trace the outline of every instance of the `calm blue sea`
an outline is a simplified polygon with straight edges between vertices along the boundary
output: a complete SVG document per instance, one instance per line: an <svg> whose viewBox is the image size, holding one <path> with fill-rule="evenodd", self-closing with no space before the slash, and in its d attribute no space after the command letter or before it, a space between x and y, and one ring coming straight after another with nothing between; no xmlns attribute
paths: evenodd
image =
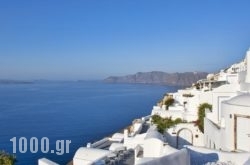
<svg viewBox="0 0 250 165"><path fill-rule="evenodd" d="M54 153L50 153L44 154L40 152L34 154L30 152L29 145L26 153L21 153L17 151L16 155L18 160L17 165L36 165L38 159L44 157L48 158L60 164L65 164L71 160L76 150L81 146L86 146L86 142L92 142L102 138L123 128L131 123L133 119L150 114L153 105L162 97L164 93L176 91L178 87L173 87L153 85L117 84L107 84L100 82L62 82L58 83L39 82L32 84L18 84L0 85L0 148L12 153L13 144L10 139L17 136L17 140L21 137L25 137L29 140L32 136L40 139L43 137L48 137L50 150L55 149L55 144L56 140L71 140L70 149L70 153L59 156Z"/></svg>

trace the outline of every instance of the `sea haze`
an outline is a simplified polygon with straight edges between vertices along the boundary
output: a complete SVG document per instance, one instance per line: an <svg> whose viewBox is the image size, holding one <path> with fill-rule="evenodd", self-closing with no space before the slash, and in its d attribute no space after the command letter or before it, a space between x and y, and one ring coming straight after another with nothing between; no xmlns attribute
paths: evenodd
<svg viewBox="0 0 250 165"><path fill-rule="evenodd" d="M30 151L24 154L17 152L16 156L18 160L17 165L28 165L37 164L38 159L44 157L48 158L60 164L65 164L72 159L75 152L80 146L86 146L86 143L95 141L113 133L123 128L131 123L133 119L150 114L153 105L162 97L164 93L176 91L178 87L173 87L156 85L116 84L108 84L96 81L97 82L36 82L32 84L0 84L0 148L12 153L12 142L9 140L14 137L25 137L29 140L32 136L40 139L43 137L48 137L50 141L50 150L55 148L55 144L56 140L71 140L70 149L70 153L60 156L50 153L46 154L40 153L32 154Z"/></svg>

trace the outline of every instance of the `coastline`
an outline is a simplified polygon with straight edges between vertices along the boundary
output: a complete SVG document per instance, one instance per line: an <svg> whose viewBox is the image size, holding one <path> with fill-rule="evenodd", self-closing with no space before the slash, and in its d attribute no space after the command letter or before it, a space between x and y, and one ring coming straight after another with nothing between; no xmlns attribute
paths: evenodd
<svg viewBox="0 0 250 165"><path fill-rule="evenodd" d="M183 89L178 89L174 92L165 94L160 102L154 104L151 114L132 121L132 125L123 128L110 135L92 143L87 143L86 147L82 146L76 151L72 161L67 164L73 165L92 164L120 164L124 165L139 164L156 164L163 165L165 161L171 164L179 164L188 165L197 163L199 164L229 162L234 162L237 164L250 163L250 155L249 148L244 145L250 134L244 134L250 130L243 126L250 123L250 106L249 102L250 96L249 92L250 88L250 66L250 51L249 49L245 60L233 65L229 68L218 73L212 73L208 75L206 79L201 79L194 83L191 87ZM229 140L221 141L221 138L226 138ZM145 124L148 127L143 131ZM224 123L231 122L229 126ZM239 133L242 137L237 139ZM240 150L236 147L238 142L239 146ZM240 83L239 79L246 82ZM232 114L234 114L234 120L232 120ZM224 96L224 100L219 100ZM249 140L246 145L250 145ZM210 155L205 154L212 152ZM240 119L240 123L236 122Z"/></svg>
<svg viewBox="0 0 250 165"><path fill-rule="evenodd" d="M76 150L81 146L86 146L87 142L92 143L112 134L130 125L133 119L150 113L151 107L167 89L175 92L175 88L155 85L156 86L121 84L113 85L97 82L93 83L87 82L78 83L74 82L62 83L51 83L43 82L26 85L12 85L1 87L0 91L2 94L0 106L4 108L2 112L0 128L6 136L1 136L0 139L1 144L5 144L4 150L12 152L12 143L8 140L15 136L24 137L36 136L34 137L47 137L51 140L50 149L56 149L53 143L61 139L72 140L74 144L70 148L69 153L64 156L59 156L50 152L50 156L40 152L36 154L29 153L23 154L17 152L16 156L19 161L16 165L36 164L38 159L45 157L49 157L53 161L57 162L60 164L65 164L72 159ZM29 131L22 129L15 130L16 125L27 128ZM15 123L3 124L9 122L9 119L15 120ZM20 113L26 116L25 118L20 118ZM58 128L64 128L64 130L54 131ZM14 101L16 106L11 106ZM96 124L90 124L91 122ZM29 123L33 123L31 126ZM116 118L120 116L121 118Z"/></svg>

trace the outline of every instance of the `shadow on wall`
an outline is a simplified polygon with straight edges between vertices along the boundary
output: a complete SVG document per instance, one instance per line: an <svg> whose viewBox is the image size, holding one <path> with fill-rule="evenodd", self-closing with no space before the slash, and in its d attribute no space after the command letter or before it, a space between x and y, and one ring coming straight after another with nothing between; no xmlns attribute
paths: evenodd
<svg viewBox="0 0 250 165"><path fill-rule="evenodd" d="M192 144L191 142L187 140L182 138L182 137L177 136L173 136L167 132L166 134L165 132L165 136L166 140L171 147L181 149L182 147L183 149L185 145L192 145Z"/></svg>
<svg viewBox="0 0 250 165"><path fill-rule="evenodd" d="M180 150L174 153L167 155L164 156L157 159L149 160L151 161L138 162L138 165L193 165L191 164L190 164L190 160L188 151L185 149L181 149L183 150Z"/></svg>
<svg viewBox="0 0 250 165"><path fill-rule="evenodd" d="M164 134L165 138L165 139L171 147L175 148L176 146L176 136L174 136L170 134L167 132Z"/></svg>
<svg viewBox="0 0 250 165"><path fill-rule="evenodd" d="M219 157L217 153L202 153L194 151L188 148L185 149L187 149L190 156L190 161L191 165L198 165L205 164L211 162L217 162L219 159Z"/></svg>
<svg viewBox="0 0 250 165"><path fill-rule="evenodd" d="M176 149L180 149L184 148L185 145L192 145L192 143L191 143L185 139L182 138L177 136L176 146L174 146L178 148Z"/></svg>

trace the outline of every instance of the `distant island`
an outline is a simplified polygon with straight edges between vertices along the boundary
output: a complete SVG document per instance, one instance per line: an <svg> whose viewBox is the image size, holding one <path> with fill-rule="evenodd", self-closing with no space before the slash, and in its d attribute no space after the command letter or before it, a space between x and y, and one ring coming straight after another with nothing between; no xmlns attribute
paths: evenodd
<svg viewBox="0 0 250 165"><path fill-rule="evenodd" d="M0 84L30 84L34 82L31 81L27 81L15 80L1 79L0 80Z"/></svg>
<svg viewBox="0 0 250 165"><path fill-rule="evenodd" d="M111 76L105 79L104 78L104 82L109 83L128 83L147 84L158 84L174 86L189 86L201 79L207 78L206 77L208 73L204 72L191 72L177 73L179 72L173 73L169 73L158 71L153 71L151 72L139 72L135 74L131 75L121 76Z"/></svg>

